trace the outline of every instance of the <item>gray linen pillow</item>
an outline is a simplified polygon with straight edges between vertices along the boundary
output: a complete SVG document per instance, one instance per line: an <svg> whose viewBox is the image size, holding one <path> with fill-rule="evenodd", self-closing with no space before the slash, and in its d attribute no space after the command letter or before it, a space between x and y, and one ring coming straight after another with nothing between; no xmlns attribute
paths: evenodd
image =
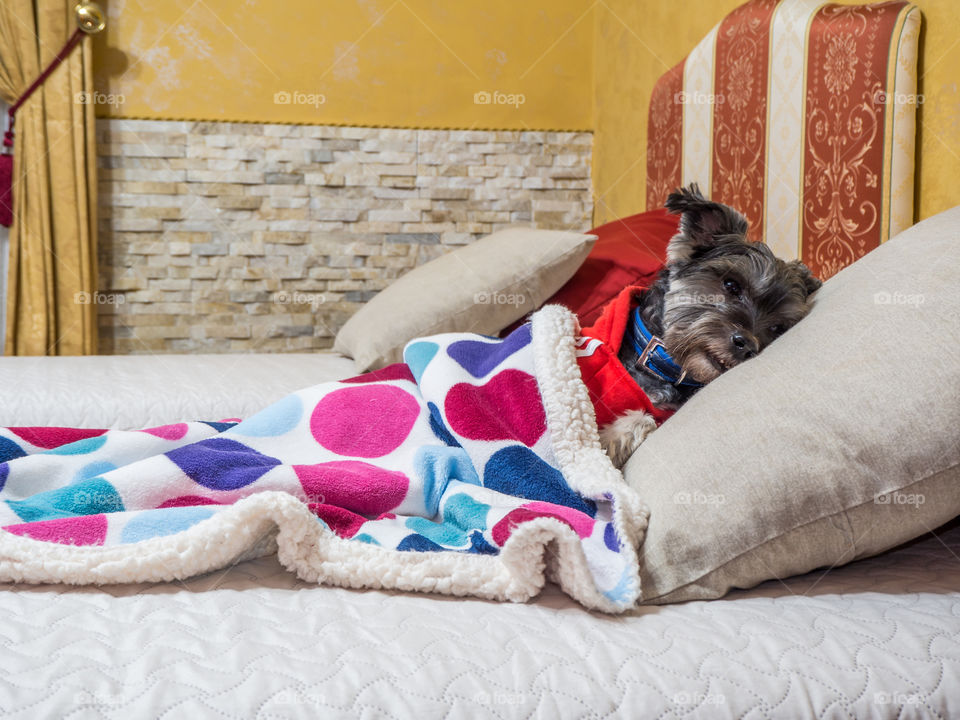
<svg viewBox="0 0 960 720"><path fill-rule="evenodd" d="M625 477L650 507L650 521L640 557L644 602L656 604L719 597L732 588L747 588L766 580L836 566L881 552L932 530L960 514L960 206L910 228L823 284L810 315L756 358L717 379L687 403L640 447L625 467Z"/></svg>
<svg viewBox="0 0 960 720"><path fill-rule="evenodd" d="M494 334L540 306L573 276L596 242L596 236L578 233L517 227L502 230L433 260L408 272L377 295L348 320L336 337L334 350L354 359L360 372L379 368L402 360L402 351L406 343L415 337L454 331Z"/></svg>

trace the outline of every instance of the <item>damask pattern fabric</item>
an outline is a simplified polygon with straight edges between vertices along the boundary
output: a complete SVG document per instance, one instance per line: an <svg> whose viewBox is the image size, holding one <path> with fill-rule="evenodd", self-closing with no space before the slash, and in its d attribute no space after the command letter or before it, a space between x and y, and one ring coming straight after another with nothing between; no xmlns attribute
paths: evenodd
<svg viewBox="0 0 960 720"><path fill-rule="evenodd" d="M918 39L921 12L907 1L857 6L826 5L818 0L751 0L724 18L680 64L663 75L653 90L649 111L647 187L647 208L661 207L670 189L696 181L715 199L739 208L751 222L750 238L766 241L780 257L803 260L821 279L829 277L912 224Z"/></svg>

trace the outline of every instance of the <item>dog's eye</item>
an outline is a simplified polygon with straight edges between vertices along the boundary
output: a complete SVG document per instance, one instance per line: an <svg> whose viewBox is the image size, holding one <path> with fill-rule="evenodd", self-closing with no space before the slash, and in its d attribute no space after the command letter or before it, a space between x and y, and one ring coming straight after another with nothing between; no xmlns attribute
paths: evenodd
<svg viewBox="0 0 960 720"><path fill-rule="evenodd" d="M784 333L787 328L781 324L770 326L769 331L773 337L778 337Z"/></svg>
<svg viewBox="0 0 960 720"><path fill-rule="evenodd" d="M726 279L723 284L725 291L731 295L739 297L742 293L742 289L739 283L731 279Z"/></svg>

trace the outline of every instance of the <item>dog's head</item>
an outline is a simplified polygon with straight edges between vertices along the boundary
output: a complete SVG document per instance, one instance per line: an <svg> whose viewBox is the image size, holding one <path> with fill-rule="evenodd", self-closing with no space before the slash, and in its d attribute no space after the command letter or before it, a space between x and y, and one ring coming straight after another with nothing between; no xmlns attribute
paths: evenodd
<svg viewBox="0 0 960 720"><path fill-rule="evenodd" d="M732 367L756 355L805 316L811 307L810 297L822 285L800 261L781 261L765 244L746 240L748 225L745 217L731 207L705 199L695 183L669 194L666 206L670 212L681 215L679 232L669 243L667 251L668 285L664 294L663 339L667 350L690 377L705 384Z"/></svg>

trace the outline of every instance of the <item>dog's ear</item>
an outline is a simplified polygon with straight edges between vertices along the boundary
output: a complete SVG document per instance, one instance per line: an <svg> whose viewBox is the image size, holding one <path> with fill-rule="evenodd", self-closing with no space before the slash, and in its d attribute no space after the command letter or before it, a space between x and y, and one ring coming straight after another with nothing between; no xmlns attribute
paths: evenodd
<svg viewBox="0 0 960 720"><path fill-rule="evenodd" d="M677 189L669 195L665 205L671 213L681 215L679 232L670 242L667 249L667 260L671 263L688 261L700 254L721 244L732 242L745 242L748 228L748 223L745 217L729 206L707 200L702 194L696 183L691 183L688 187Z"/></svg>
<svg viewBox="0 0 960 720"><path fill-rule="evenodd" d="M787 263L787 268L795 274L803 285L805 289L807 298L818 290L822 285L822 281L813 275L807 266L798 260L794 260Z"/></svg>

